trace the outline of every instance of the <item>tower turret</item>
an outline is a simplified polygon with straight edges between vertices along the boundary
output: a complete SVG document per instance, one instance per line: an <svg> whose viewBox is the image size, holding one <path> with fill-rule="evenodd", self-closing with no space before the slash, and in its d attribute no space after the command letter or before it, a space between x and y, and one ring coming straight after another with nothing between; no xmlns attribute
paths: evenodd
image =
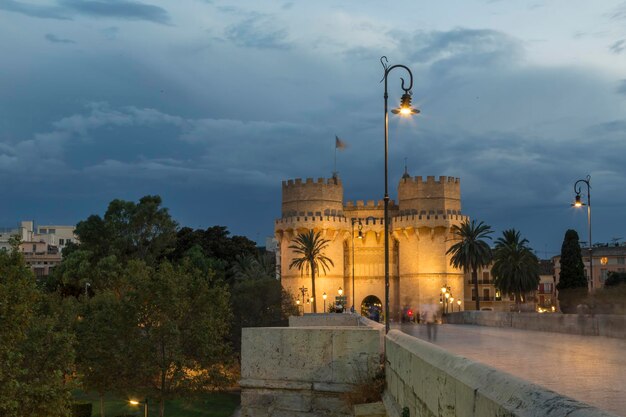
<svg viewBox="0 0 626 417"><path fill-rule="evenodd" d="M328 179L318 178L316 182L312 178L308 178L303 182L300 178L282 182L282 217L307 216L343 216L343 187L341 181L338 177Z"/></svg>

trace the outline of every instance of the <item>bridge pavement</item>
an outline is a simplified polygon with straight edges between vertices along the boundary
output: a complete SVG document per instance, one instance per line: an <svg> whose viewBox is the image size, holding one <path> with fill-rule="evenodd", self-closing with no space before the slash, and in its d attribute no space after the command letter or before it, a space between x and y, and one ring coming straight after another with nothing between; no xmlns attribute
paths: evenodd
<svg viewBox="0 0 626 417"><path fill-rule="evenodd" d="M620 416L626 417L626 340L594 336L584 336L479 326L446 324L437 326L437 339L433 343L458 355L483 363L554 391ZM399 327L403 332L428 341L426 325L404 324Z"/></svg>

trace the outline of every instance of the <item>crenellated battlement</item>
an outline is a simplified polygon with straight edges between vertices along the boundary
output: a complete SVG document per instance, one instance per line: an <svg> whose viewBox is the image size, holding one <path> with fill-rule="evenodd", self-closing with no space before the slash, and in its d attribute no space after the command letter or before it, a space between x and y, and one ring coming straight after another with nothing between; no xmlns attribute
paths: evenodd
<svg viewBox="0 0 626 417"><path fill-rule="evenodd" d="M348 201L344 204L346 209L355 208L359 208L359 209L363 208L368 209L366 208L377 209L384 209L384 200L366 200L368 201L362 200L357 200L355 201ZM396 205L394 204L396 203L392 200L390 200L390 206Z"/></svg>
<svg viewBox="0 0 626 417"><path fill-rule="evenodd" d="M407 177L401 179L398 185L398 190L399 208L401 212L413 211L420 213L424 211L428 212L433 211L449 211L460 212L461 208L460 195L460 179L455 177L445 176L441 176L437 178L434 176L427 176L424 180L423 176Z"/></svg>
<svg viewBox="0 0 626 417"><path fill-rule="evenodd" d="M309 178L303 180L299 178L282 182L282 217L303 216L341 216L343 213L343 187L341 181L338 177L327 178L329 179L321 178L315 179Z"/></svg>
<svg viewBox="0 0 626 417"><path fill-rule="evenodd" d="M438 181L435 176L427 176L425 181L422 176L417 176L413 177L407 176L400 181L402 182L410 182L418 184L437 184L460 183L460 178L456 177L444 176L439 176Z"/></svg>
<svg viewBox="0 0 626 417"><path fill-rule="evenodd" d="M332 186L342 186L341 178L337 177L331 178L318 178L315 180L312 178L306 178L303 182L303 179L301 178L290 179L282 182L282 189L292 187L306 187L313 184L318 184Z"/></svg>

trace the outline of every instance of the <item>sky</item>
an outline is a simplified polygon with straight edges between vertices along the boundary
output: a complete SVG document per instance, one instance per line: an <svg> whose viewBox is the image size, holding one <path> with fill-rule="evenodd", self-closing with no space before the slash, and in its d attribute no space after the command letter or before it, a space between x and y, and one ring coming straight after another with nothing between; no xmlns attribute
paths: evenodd
<svg viewBox="0 0 626 417"><path fill-rule="evenodd" d="M406 64L413 72L413 103L422 113L409 120L390 116L389 141L390 192L393 200L406 162L409 174L460 177L464 214L493 226L495 239L507 228L517 228L542 258L558 254L566 229L577 229L583 242L588 240L586 211L572 208L575 181L591 176L593 243L626 237L626 1L586 1L574 0L531 1L465 0L429 2L332 1L86 0L0 0L0 213L0 226L10 227L29 218L40 224L74 224L92 214L102 215L113 198L136 201L144 195L159 194L179 225L202 229L216 224L264 244L280 214L282 179L332 176L335 134L349 145L337 154L337 169L344 185L344 200L380 200L384 191L383 55L390 64ZM390 107L399 101L404 72L395 69L389 76Z"/></svg>

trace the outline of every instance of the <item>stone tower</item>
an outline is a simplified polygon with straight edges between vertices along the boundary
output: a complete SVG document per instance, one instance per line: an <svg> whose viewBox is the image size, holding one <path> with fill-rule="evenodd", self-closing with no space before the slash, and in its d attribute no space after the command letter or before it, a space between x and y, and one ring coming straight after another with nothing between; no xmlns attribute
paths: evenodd
<svg viewBox="0 0 626 417"><path fill-rule="evenodd" d="M343 185L340 178L314 179L282 181L282 217L275 222L275 234L278 241L282 284L287 291L302 300L301 287L308 289L307 300L311 295L311 274L288 268L295 255L289 246L297 234L311 230L320 231L329 244L324 254L333 260L330 270L317 276L315 300L318 313L323 310L322 294L327 292L329 304L340 286L344 291L348 307L354 304L358 312L365 297L384 302L384 246L383 201L360 201L343 203ZM398 188L398 204L392 201L389 206L390 224L390 311L393 319L398 319L403 308L409 307L418 311L423 304L438 304L441 286L448 285L455 295L463 297L463 272L450 267L446 251L454 243L449 229L467 218L461 214L460 181L455 177L423 178L405 175L400 181ZM312 308L305 304L304 311L309 312ZM354 274L355 289L351 288Z"/></svg>

